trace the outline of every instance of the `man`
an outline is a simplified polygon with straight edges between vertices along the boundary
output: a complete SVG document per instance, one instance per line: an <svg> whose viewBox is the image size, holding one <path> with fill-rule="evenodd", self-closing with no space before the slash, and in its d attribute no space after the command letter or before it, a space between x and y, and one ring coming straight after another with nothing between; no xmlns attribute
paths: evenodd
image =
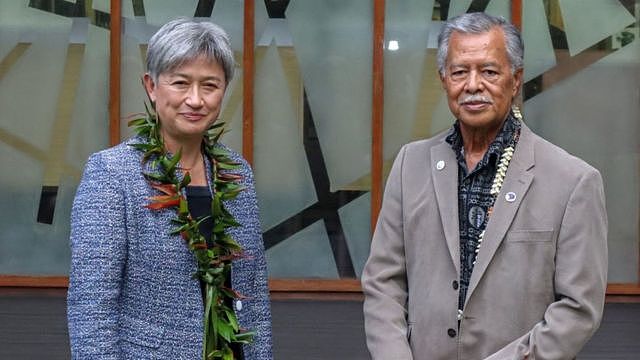
<svg viewBox="0 0 640 360"><path fill-rule="evenodd" d="M445 23L439 36L438 63L440 76L450 109L457 119L451 130L429 139L408 144L401 149L388 178L383 204L362 278L365 300L364 309L367 343L373 359L545 359L573 359L596 329L601 321L606 284L607 256L606 238L607 226L602 180L597 170L536 135L521 121L519 112L511 107L520 89L523 75L523 44L518 30L503 19L480 13L470 13L452 19Z"/></svg>

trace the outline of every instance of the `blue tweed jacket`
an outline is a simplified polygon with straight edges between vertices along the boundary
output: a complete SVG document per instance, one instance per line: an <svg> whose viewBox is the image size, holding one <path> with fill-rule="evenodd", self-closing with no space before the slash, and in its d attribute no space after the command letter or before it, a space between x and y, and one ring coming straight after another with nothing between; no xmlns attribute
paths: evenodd
<svg viewBox="0 0 640 360"><path fill-rule="evenodd" d="M73 359L201 359L203 324L203 305L199 281L192 276L196 269L196 263L192 254L178 235L169 235L175 213L173 209L157 211L144 208L150 196L158 195L157 191L151 188L143 177L141 172L151 170L148 165L141 165L141 152L131 147L132 143L142 142L143 138L135 137L119 145L92 155L88 161L74 201L71 220L71 245L72 259L67 303L69 334ZM256 198L251 169L241 156L233 152L233 158L242 163L243 184L247 189L232 201L227 202L228 209L242 225L231 232L245 250L247 258L234 261L232 268L232 287L248 298L233 304L241 327L256 331L253 345L244 346L245 360L272 359L271 319L267 280L267 273Z"/></svg>

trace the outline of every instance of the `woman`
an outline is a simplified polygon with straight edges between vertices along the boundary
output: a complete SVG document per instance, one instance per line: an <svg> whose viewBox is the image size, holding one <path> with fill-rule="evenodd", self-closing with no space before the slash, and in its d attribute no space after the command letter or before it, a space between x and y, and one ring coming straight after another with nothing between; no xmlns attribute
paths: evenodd
<svg viewBox="0 0 640 360"><path fill-rule="evenodd" d="M89 159L73 205L71 233L72 260L68 298L68 318L72 357L76 359L178 359L219 358L233 354L235 359L271 359L271 321L265 260L252 173L246 161L219 143L209 131L219 114L225 90L234 73L233 53L226 32L212 23L177 19L166 24L150 39L147 54L147 70L143 82L154 109L147 118L132 121L138 135L112 148L93 154Z"/></svg>

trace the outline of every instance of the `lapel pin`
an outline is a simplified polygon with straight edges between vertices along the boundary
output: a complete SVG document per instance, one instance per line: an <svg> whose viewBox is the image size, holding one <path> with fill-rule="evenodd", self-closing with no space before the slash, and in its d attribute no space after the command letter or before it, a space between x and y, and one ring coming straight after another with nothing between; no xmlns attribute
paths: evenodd
<svg viewBox="0 0 640 360"><path fill-rule="evenodd" d="M505 200L508 202L514 202L516 199L516 194L513 192L509 192L505 194Z"/></svg>
<svg viewBox="0 0 640 360"><path fill-rule="evenodd" d="M436 163L436 169L439 170L445 169L444 168L445 166L445 162L442 160L441 160Z"/></svg>

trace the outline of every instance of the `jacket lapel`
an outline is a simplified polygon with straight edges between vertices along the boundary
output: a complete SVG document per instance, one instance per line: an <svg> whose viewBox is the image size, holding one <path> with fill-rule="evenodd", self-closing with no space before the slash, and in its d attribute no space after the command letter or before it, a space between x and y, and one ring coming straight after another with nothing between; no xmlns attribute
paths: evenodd
<svg viewBox="0 0 640 360"><path fill-rule="evenodd" d="M443 141L442 143L431 148L431 154L430 163L432 179L436 196L437 203L442 222L445 237L451 257L458 275L460 274L459 230L458 215L458 191L457 187L458 181L458 167L455 155L449 144Z"/></svg>
<svg viewBox="0 0 640 360"><path fill-rule="evenodd" d="M502 242L533 179L532 169L534 165L533 140L531 131L522 123L521 135L512 160L509 165L503 186L496 199L493 210L486 229L482 245L478 254L477 261L472 273L466 299L468 301L485 272L493 256ZM509 193L515 194L515 200L507 201L505 197Z"/></svg>

